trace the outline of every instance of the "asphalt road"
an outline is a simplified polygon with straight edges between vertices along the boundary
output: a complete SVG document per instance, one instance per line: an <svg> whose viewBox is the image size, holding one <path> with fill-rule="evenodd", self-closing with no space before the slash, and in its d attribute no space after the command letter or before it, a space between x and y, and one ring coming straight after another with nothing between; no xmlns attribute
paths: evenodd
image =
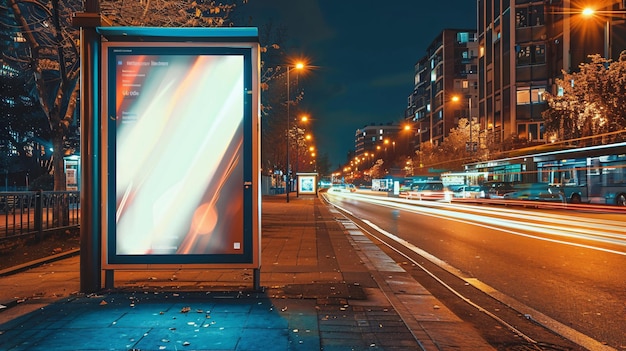
<svg viewBox="0 0 626 351"><path fill-rule="evenodd" d="M566 210L541 210L518 207L443 204L410 202L403 200L365 198L360 194L341 194L330 199L334 203L385 232L403 239L457 269L463 276L476 279L497 290L498 294L514 299L589 337L618 350L626 349L626 236L626 230L622 225L626 220L625 214L611 214L575 212Z"/></svg>

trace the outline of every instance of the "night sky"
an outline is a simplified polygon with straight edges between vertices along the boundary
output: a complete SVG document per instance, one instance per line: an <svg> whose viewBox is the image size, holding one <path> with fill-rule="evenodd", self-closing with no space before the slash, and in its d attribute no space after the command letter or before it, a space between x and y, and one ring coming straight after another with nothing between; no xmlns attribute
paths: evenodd
<svg viewBox="0 0 626 351"><path fill-rule="evenodd" d="M319 154L327 154L333 169L347 161L347 152L354 149L354 137L356 129L372 123L402 122L408 97L412 91L414 66L417 60L426 54L426 48L444 28L476 29L476 0L442 0L438 1L406 0L387 1L357 0L249 0L248 4L239 6L237 16L250 16L252 25L260 27L269 21L287 26L288 42L284 46L289 57L307 57L315 68L301 82L305 94L300 107L314 119L312 127Z"/></svg>

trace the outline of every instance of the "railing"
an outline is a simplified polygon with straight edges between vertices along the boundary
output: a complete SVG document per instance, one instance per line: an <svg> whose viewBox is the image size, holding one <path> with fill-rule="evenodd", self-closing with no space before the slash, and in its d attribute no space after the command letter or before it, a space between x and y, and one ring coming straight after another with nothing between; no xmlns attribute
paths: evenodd
<svg viewBox="0 0 626 351"><path fill-rule="evenodd" d="M80 227L80 197L78 191L24 191L22 192L0 192L0 241L28 236L36 236L39 240L48 232L59 230Z"/></svg>

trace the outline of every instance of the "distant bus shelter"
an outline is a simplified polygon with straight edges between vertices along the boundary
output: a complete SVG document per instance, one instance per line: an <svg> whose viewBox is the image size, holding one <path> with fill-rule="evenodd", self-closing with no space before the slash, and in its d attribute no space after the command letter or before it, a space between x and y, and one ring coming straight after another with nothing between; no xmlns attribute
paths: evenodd
<svg viewBox="0 0 626 351"><path fill-rule="evenodd" d="M297 173L297 195L316 195L318 190L318 173Z"/></svg>

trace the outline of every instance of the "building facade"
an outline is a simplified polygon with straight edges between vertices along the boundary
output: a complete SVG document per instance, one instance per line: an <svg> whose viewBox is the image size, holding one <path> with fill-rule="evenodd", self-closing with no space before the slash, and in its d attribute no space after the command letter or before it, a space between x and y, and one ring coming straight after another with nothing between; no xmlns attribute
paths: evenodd
<svg viewBox="0 0 626 351"><path fill-rule="evenodd" d="M421 143L429 142L435 144L440 144L453 128L457 127L460 118L469 118L471 113L475 118L478 91L477 84L477 65L478 49L476 40L475 29L444 29L427 48L427 54L418 60L415 65L414 88L408 99L407 107L405 111L405 119L407 123L411 124L415 135L413 148L417 150Z"/></svg>
<svg viewBox="0 0 626 351"><path fill-rule="evenodd" d="M402 128L400 125L389 123L387 124L371 124L356 130L355 135L355 154L354 156L359 158L368 157L373 160L376 155L382 156L380 153L389 152L389 149L394 147L394 144L389 143L395 143Z"/></svg>
<svg viewBox="0 0 626 351"><path fill-rule="evenodd" d="M478 40L479 50L478 69L479 73L478 122L485 141L490 148L514 148L517 143L543 143L551 137L544 134L542 113L547 107L544 92L558 93L559 88L555 84L555 79L562 76L562 71L571 72L582 62L588 62L588 55L606 52L613 58L619 57L619 52L624 49L623 36L617 34L623 32L623 22L614 18L624 6L624 0L607 0L595 2L602 15L586 19L582 14L583 8L573 0L478 0ZM605 40L605 30L611 40Z"/></svg>

